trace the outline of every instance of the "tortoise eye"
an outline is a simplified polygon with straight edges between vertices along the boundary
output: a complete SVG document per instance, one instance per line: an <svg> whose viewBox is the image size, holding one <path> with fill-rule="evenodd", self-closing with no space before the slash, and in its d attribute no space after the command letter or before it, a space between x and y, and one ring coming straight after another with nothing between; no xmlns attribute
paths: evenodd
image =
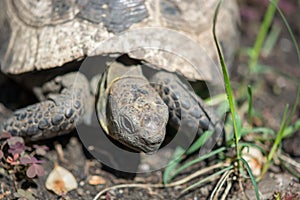
<svg viewBox="0 0 300 200"><path fill-rule="evenodd" d="M134 133L135 131L134 126L132 122L127 116L123 115L124 116L120 116L120 125L122 129L123 127L126 131L126 132L130 133Z"/></svg>

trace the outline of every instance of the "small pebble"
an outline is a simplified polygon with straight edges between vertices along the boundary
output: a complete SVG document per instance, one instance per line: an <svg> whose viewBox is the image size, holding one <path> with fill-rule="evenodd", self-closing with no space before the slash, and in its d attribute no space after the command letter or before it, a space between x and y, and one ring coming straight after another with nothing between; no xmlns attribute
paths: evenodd
<svg viewBox="0 0 300 200"><path fill-rule="evenodd" d="M83 196L84 194L84 190L82 188L78 188L77 191L78 195Z"/></svg>
<svg viewBox="0 0 300 200"><path fill-rule="evenodd" d="M90 176L88 181L90 185L101 185L106 184L106 180L102 177L101 176L93 175L94 176Z"/></svg>
<svg viewBox="0 0 300 200"><path fill-rule="evenodd" d="M80 181L79 184L80 186L84 186L85 185L84 181Z"/></svg>

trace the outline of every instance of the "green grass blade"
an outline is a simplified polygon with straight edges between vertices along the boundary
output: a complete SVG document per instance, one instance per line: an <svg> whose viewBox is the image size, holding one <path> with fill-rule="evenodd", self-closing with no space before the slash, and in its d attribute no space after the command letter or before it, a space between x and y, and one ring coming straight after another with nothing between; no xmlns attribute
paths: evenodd
<svg viewBox="0 0 300 200"><path fill-rule="evenodd" d="M276 10L277 5L279 1L280 0L273 0L272 3L270 3L268 7L262 23L260 27L259 32L256 38L256 40L254 46L250 55L249 64L250 70L251 72L255 72L257 63L261 50L263 43L267 34L272 21Z"/></svg>
<svg viewBox="0 0 300 200"><path fill-rule="evenodd" d="M222 94L219 94L215 96L210 97L206 99L205 98L205 103L210 106L215 106L223 102L227 99L227 97L225 93L220 93Z"/></svg>
<svg viewBox="0 0 300 200"><path fill-rule="evenodd" d="M231 86L228 73L226 68L226 64L225 64L223 55L221 51L220 47L216 34L216 26L217 18L220 8L222 1L222 0L219 1L214 14L213 23L213 33L214 41L217 49L218 57L219 55L219 60L221 64L224 81L227 97L229 102L230 110L232 117L234 129L235 141L237 156L238 161L240 158L240 152L238 143L240 138L238 130L236 117L237 115L235 111L235 107L232 90L231 91Z"/></svg>
<svg viewBox="0 0 300 200"><path fill-rule="evenodd" d="M277 5L277 4L272 1L271 2L273 3L281 17L282 21L283 19L284 24L288 31L293 43L296 50L297 57L298 59L298 63L300 67L300 52L299 48L295 35L294 35L292 30L288 22L280 8ZM287 125L288 124L289 124L291 120L294 115L295 112L300 99L300 85L299 83L298 88L296 99L292 109L291 113L289 117Z"/></svg>
<svg viewBox="0 0 300 200"><path fill-rule="evenodd" d="M253 61L253 59L248 62L253 64L249 64L250 68L256 67L257 63L257 61L263 39L261 39L265 37L273 17L276 9L280 15L289 33L295 47L298 59L298 63L300 64L300 53L298 45L295 37L284 15L280 9L279 10L278 4L279 0L273 0L269 5L266 15L257 38L257 42L254 46L254 50L251 58L255 58ZM258 178L261 179L267 171L274 155L285 134L287 131L287 127L290 123L295 113L298 104L300 99L300 83L298 86L298 90L296 98L292 109L288 117L287 118L288 109L288 105L286 108L284 112L283 117L280 128L273 145L269 154L268 153L267 161L263 167L262 175Z"/></svg>
<svg viewBox="0 0 300 200"><path fill-rule="evenodd" d="M288 126L292 120L292 118L294 115L296 111L298 105L300 101L300 83L299 83L297 92L295 101L293 105L293 107L287 121Z"/></svg>
<svg viewBox="0 0 300 200"><path fill-rule="evenodd" d="M261 179L268 170L271 163L273 157L276 151L278 146L283 138L283 134L286 126L287 119L288 107L289 107L287 104L284 112L283 117L281 124L280 129L276 137L275 142L274 142L270 152L269 153L267 157L267 162L264 164L262 172L258 180L262 180Z"/></svg>
<svg viewBox="0 0 300 200"><path fill-rule="evenodd" d="M178 147L176 148L171 160L167 166L164 171L163 177L163 181L165 185L166 184L174 177L173 173L175 169L181 161L182 157L183 152L184 154L184 149L182 147Z"/></svg>
<svg viewBox="0 0 300 200"><path fill-rule="evenodd" d="M299 48L295 35L294 35L292 30L288 22L283 13L276 3L276 2L271 1L276 8L280 16L284 23L285 27L286 27L291 38L295 48L298 60L298 63L300 67L300 52ZM297 95L292 109L291 113L287 122L288 126L290 124L291 120L294 115L297 108L298 104L300 100L300 85L299 83L298 88Z"/></svg>
<svg viewBox="0 0 300 200"><path fill-rule="evenodd" d="M256 127L252 128L243 128L241 131L241 136L247 135L249 133L259 133L273 135L274 137L275 133L274 130L270 129L272 128L264 127Z"/></svg>
<svg viewBox="0 0 300 200"><path fill-rule="evenodd" d="M300 119L298 119L294 124L293 130L295 131L295 132L300 130Z"/></svg>
<svg viewBox="0 0 300 200"><path fill-rule="evenodd" d="M285 138L289 137L298 131L300 131L300 120L299 118L296 122L291 125L287 127L286 128L284 132L283 137Z"/></svg>
<svg viewBox="0 0 300 200"><path fill-rule="evenodd" d="M284 23L284 24L288 31L293 43L296 50L296 52L298 60L298 64L300 64L300 52L299 48L295 35L294 35L292 30L291 27L290 27L288 22L280 8L279 8L275 2L271 1L276 8L280 16Z"/></svg>
<svg viewBox="0 0 300 200"><path fill-rule="evenodd" d="M256 181L254 176L248 163L245 159L241 158L242 161L246 167L247 171L249 175L255 190L256 198L257 200L261 200L260 199L259 193Z"/></svg>
<svg viewBox="0 0 300 200"><path fill-rule="evenodd" d="M287 104L286 106L283 117L281 125L279 132L276 137L275 141L269 154L267 158L268 161L271 161L276 150L283 137L282 138L285 129L287 120L286 119L288 111L289 106Z"/></svg>
<svg viewBox="0 0 300 200"><path fill-rule="evenodd" d="M193 165L206 159L222 152L226 150L225 146L210 152L209 153L195 159L191 161L186 163L174 171L171 175L169 180L170 180L176 176L178 174L187 168Z"/></svg>
<svg viewBox="0 0 300 200"><path fill-rule="evenodd" d="M267 152L260 146L254 143L252 143L240 142L240 144L241 148L248 147L246 148L253 147L254 147L258 149L264 154Z"/></svg>
<svg viewBox="0 0 300 200"><path fill-rule="evenodd" d="M248 87L248 122L251 126L252 122L252 111L253 99L252 92L252 88L249 84Z"/></svg>
<svg viewBox="0 0 300 200"><path fill-rule="evenodd" d="M268 35L266 39L263 47L261 52L265 57L269 56L272 51L273 51L274 47L275 46L277 42L281 32L281 28L278 24L274 24L271 29L269 34Z"/></svg>
<svg viewBox="0 0 300 200"><path fill-rule="evenodd" d="M198 138L196 142L194 142L192 146L186 151L186 155L189 155L200 149L207 140L207 139L211 137L214 132L213 130L209 130L207 131L206 131Z"/></svg>

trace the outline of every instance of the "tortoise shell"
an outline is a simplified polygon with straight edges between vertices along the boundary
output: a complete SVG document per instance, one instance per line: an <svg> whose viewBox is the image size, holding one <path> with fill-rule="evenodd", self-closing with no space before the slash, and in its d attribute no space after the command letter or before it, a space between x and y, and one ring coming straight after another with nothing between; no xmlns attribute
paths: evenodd
<svg viewBox="0 0 300 200"><path fill-rule="evenodd" d="M113 56L128 53L131 57L147 61L157 67L180 73L189 79L206 80L214 80L212 67L217 61L217 56L212 34L213 16L218 0L187 0L183 1L175 0L63 0L48 0L42 1L34 0L12 1L0 1L0 16L0 48L1 70L8 74L16 74L53 68L62 66L66 63L76 60L82 59L87 56L104 55L109 55ZM222 4L218 19L217 28L218 35L227 62L231 63L238 40L237 24L239 20L236 2L232 0Z"/></svg>

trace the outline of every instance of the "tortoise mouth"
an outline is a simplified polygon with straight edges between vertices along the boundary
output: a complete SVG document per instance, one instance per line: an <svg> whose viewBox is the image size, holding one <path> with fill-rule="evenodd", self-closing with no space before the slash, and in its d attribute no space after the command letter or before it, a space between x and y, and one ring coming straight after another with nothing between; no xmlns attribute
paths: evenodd
<svg viewBox="0 0 300 200"><path fill-rule="evenodd" d="M135 151L139 152L150 153L154 153L158 151L165 138L165 130L164 128L161 130L156 132L144 130L140 131L138 130L134 132L136 133L126 134L121 134L115 135L114 139L118 141L127 147Z"/></svg>
<svg viewBox="0 0 300 200"><path fill-rule="evenodd" d="M162 142L163 143L165 136L164 134L159 134L158 132L158 134L153 136L149 138L149 137L145 139L146 138L141 138L141 143L144 144L141 149L144 153L152 154L158 151L161 146Z"/></svg>

